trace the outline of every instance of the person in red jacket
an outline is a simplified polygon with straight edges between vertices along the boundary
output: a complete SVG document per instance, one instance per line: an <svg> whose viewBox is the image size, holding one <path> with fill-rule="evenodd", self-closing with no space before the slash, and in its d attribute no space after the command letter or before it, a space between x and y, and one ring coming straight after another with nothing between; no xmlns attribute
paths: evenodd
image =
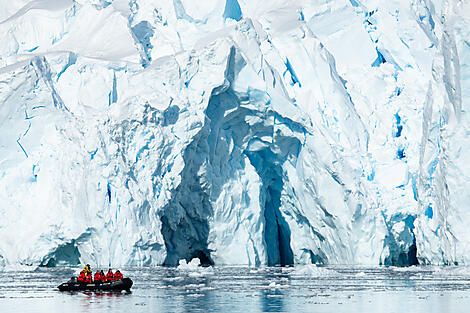
<svg viewBox="0 0 470 313"><path fill-rule="evenodd" d="M79 275L78 279L76 280L79 282L84 282L85 276L85 272L86 271L82 270Z"/></svg>
<svg viewBox="0 0 470 313"><path fill-rule="evenodd" d="M106 277L102 269L100 272L100 278L101 282L106 282Z"/></svg>
<svg viewBox="0 0 470 313"><path fill-rule="evenodd" d="M114 274L111 269L109 269L106 275L106 279L107 281L111 281L114 280Z"/></svg>
<svg viewBox="0 0 470 313"><path fill-rule="evenodd" d="M92 283L92 276L91 272L86 272L85 275L84 282L87 283Z"/></svg>
<svg viewBox="0 0 470 313"><path fill-rule="evenodd" d="M95 275L94 276L94 282L96 283L100 283L102 282L101 277L100 271L96 271Z"/></svg>
<svg viewBox="0 0 470 313"><path fill-rule="evenodd" d="M92 282L91 279L92 274L91 273L91 268L89 264L86 264L86 265L82 271L81 271L79 276L77 280L79 282L87 282L91 283Z"/></svg>
<svg viewBox="0 0 470 313"><path fill-rule="evenodd" d="M122 273L118 270L117 270L114 275L114 279L117 280L122 279L123 277Z"/></svg>

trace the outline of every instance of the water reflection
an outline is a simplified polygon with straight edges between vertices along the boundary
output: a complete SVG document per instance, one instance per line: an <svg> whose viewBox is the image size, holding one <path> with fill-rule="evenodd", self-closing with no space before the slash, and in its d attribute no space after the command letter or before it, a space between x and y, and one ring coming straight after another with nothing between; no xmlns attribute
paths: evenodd
<svg viewBox="0 0 470 313"><path fill-rule="evenodd" d="M102 308L106 308L112 310L119 309L123 306L124 302L121 298L132 295L131 293L123 292L105 292L95 291L89 292L85 291L83 292L68 293L72 296L78 296L80 300L80 306L83 311L88 311Z"/></svg>
<svg viewBox="0 0 470 313"><path fill-rule="evenodd" d="M261 311L264 312L285 312L287 311L285 307L284 306L284 299L285 295L284 294L281 290L276 289L274 290L265 290L261 292Z"/></svg>

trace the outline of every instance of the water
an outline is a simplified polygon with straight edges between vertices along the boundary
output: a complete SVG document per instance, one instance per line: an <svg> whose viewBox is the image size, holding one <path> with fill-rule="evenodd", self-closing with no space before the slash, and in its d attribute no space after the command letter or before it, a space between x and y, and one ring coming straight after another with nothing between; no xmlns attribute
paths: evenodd
<svg viewBox="0 0 470 313"><path fill-rule="evenodd" d="M123 273L135 281L131 293L59 292L55 287L70 277L76 269L65 268L49 269L41 269L31 272L0 272L0 312L176 312L278 312L282 311L295 312L372 312L470 312L470 267L421 267L401 268L321 267L307 266L292 268L257 268L235 267L195 268L182 269L172 268L124 268Z"/></svg>

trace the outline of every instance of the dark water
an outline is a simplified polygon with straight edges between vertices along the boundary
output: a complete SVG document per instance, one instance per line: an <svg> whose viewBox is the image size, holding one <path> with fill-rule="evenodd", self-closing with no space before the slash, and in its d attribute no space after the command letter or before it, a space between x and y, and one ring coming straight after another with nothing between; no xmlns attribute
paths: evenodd
<svg viewBox="0 0 470 313"><path fill-rule="evenodd" d="M470 268L462 267L414 267L405 269L380 267L372 268L331 267L317 268L312 266L296 268L261 268L219 267L207 269L197 268L183 270L174 268L134 268L124 269L123 273L135 280L131 293L59 292L55 287L70 277L76 269L65 268L57 269L41 269L31 272L0 272L0 312L196 312L335 312L470 312Z"/></svg>

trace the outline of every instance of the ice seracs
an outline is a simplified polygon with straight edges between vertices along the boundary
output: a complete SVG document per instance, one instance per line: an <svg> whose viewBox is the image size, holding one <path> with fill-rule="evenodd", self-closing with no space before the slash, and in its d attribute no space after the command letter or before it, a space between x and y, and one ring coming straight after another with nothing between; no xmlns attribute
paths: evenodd
<svg viewBox="0 0 470 313"><path fill-rule="evenodd" d="M467 109L470 97L470 62L468 4L455 1L304 1L273 1L217 0L196 4L191 1L87 1L16 1L0 7L0 103L0 217L0 267L23 265L76 265L83 261L100 265L178 265L181 260L199 259L202 264L291 265L298 264L468 264L468 223Z"/></svg>

